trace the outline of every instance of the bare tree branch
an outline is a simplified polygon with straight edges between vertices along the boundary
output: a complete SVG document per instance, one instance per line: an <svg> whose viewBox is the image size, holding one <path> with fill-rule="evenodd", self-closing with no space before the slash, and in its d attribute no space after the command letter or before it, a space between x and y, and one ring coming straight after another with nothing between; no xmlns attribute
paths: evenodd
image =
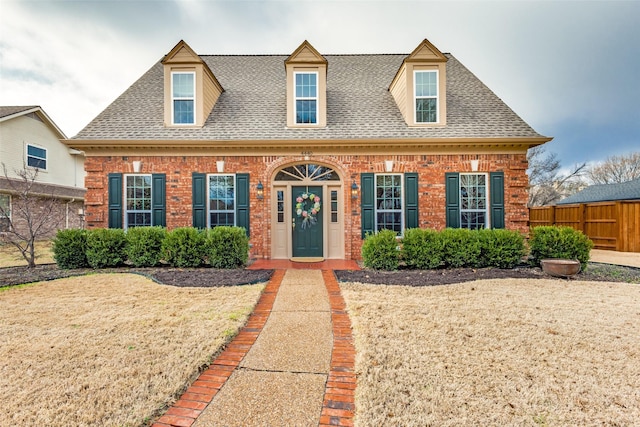
<svg viewBox="0 0 640 427"><path fill-rule="evenodd" d="M529 150L527 157L529 164L528 174L529 176L529 206L541 206L551 204L560 200L584 188L585 184L581 179L585 171L586 163L576 164L565 174L561 174L561 169L560 162L557 157L556 153L547 153L545 147L541 145Z"/></svg>
<svg viewBox="0 0 640 427"><path fill-rule="evenodd" d="M614 156L609 157L602 163L591 167L587 172L587 176L592 183L597 184L606 184L627 182L635 179L640 178L640 152L634 152L626 155Z"/></svg>
<svg viewBox="0 0 640 427"><path fill-rule="evenodd" d="M5 164L2 163L4 177L8 186L8 191L11 197L11 203L8 208L0 205L0 215L5 218L8 226L6 230L0 233L0 239L6 243L13 245L19 252L25 260L30 268L34 267L36 258L35 251L35 242L46 237L59 228L62 222L64 205L62 201L56 198L52 191L47 194L37 191L39 184L37 180L39 170L35 168L29 168L24 165L22 169L13 170L18 178L10 178Z"/></svg>

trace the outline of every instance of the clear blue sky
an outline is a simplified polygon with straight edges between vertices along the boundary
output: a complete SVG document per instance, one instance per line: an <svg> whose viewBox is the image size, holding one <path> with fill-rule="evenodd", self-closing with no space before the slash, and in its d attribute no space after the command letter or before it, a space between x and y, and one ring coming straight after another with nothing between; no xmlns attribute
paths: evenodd
<svg viewBox="0 0 640 427"><path fill-rule="evenodd" d="M579 162L597 162L611 155L640 151L640 1L634 1L361 1L203 1L191 0L139 1L93 0L0 0L0 105L40 105L69 137L74 135L183 38L199 54L290 54L305 38L323 54L360 53L409 53L426 37L442 51L452 53L538 132L555 138L546 149L559 155L565 168Z"/></svg>

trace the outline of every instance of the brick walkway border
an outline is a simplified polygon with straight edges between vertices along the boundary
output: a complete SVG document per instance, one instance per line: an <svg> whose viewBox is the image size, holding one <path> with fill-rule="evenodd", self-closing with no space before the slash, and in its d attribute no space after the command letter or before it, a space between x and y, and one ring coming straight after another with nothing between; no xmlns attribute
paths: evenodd
<svg viewBox="0 0 640 427"><path fill-rule="evenodd" d="M330 270L323 270L323 277L329 296L333 333L333 346L329 376L326 385L322 411L319 423L320 427L341 426L354 426L356 376L355 371L355 351L350 320L346 310L346 305L341 293L334 272Z"/></svg>
<svg viewBox="0 0 640 427"><path fill-rule="evenodd" d="M247 323L240 332L214 361L182 395L179 400L165 412L151 427L190 427L223 386L257 339L268 319L286 270L277 269L269 281ZM350 320L346 311L346 306L337 281L332 270L323 270L322 274L329 297L333 334L333 344L329 376L326 384L319 427L344 426L352 426L355 410L355 390L356 386L355 363L355 352Z"/></svg>

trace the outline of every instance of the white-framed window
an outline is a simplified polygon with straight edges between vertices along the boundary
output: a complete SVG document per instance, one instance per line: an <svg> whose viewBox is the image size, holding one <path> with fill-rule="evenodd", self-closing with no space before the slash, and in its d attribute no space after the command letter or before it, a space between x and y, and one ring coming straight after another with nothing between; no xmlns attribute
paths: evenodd
<svg viewBox="0 0 640 427"><path fill-rule="evenodd" d="M27 166L40 169L41 170L47 170L47 149L33 145L27 143L27 150L26 154L27 156L26 160Z"/></svg>
<svg viewBox="0 0 640 427"><path fill-rule="evenodd" d="M7 194L0 194L0 232L4 232L9 231L10 226L11 212L11 195Z"/></svg>
<svg viewBox="0 0 640 427"><path fill-rule="evenodd" d="M298 124L318 124L318 72L294 72L294 89L295 97L294 101L295 107L295 122Z"/></svg>
<svg viewBox="0 0 640 427"><path fill-rule="evenodd" d="M132 227L143 226L152 226L152 175L138 175L125 175L125 214L124 216L125 220L124 229Z"/></svg>
<svg viewBox="0 0 640 427"><path fill-rule="evenodd" d="M416 123L438 123L439 119L438 104L438 70L429 70L427 71L414 71L414 93L415 119Z"/></svg>
<svg viewBox="0 0 640 427"><path fill-rule="evenodd" d="M171 72L171 79L172 101L172 116L173 124L180 125L190 125L195 124L195 72Z"/></svg>
<svg viewBox="0 0 640 427"><path fill-rule="evenodd" d="M384 229L388 229L394 231L400 236L404 229L403 192L403 174L377 174L375 177L376 186L375 184L376 198L375 202L376 210L376 230L379 231Z"/></svg>
<svg viewBox="0 0 640 427"><path fill-rule="evenodd" d="M488 197L487 174L483 173L460 173L460 228L477 229L488 228L489 223L488 206Z"/></svg>
<svg viewBox="0 0 640 427"><path fill-rule="evenodd" d="M208 175L209 207L209 222L208 226L211 228L218 226L235 226L236 222L236 208L235 175L231 174L212 174Z"/></svg>

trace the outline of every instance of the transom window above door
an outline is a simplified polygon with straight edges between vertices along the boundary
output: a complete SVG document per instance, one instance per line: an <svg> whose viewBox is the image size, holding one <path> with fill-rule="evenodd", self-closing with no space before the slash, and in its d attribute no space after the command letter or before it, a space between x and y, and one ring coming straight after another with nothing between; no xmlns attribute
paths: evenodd
<svg viewBox="0 0 640 427"><path fill-rule="evenodd" d="M287 167L278 172L275 178L275 181L301 181L305 180L316 181L340 181L338 174L332 169L325 166L314 164L301 164Z"/></svg>

